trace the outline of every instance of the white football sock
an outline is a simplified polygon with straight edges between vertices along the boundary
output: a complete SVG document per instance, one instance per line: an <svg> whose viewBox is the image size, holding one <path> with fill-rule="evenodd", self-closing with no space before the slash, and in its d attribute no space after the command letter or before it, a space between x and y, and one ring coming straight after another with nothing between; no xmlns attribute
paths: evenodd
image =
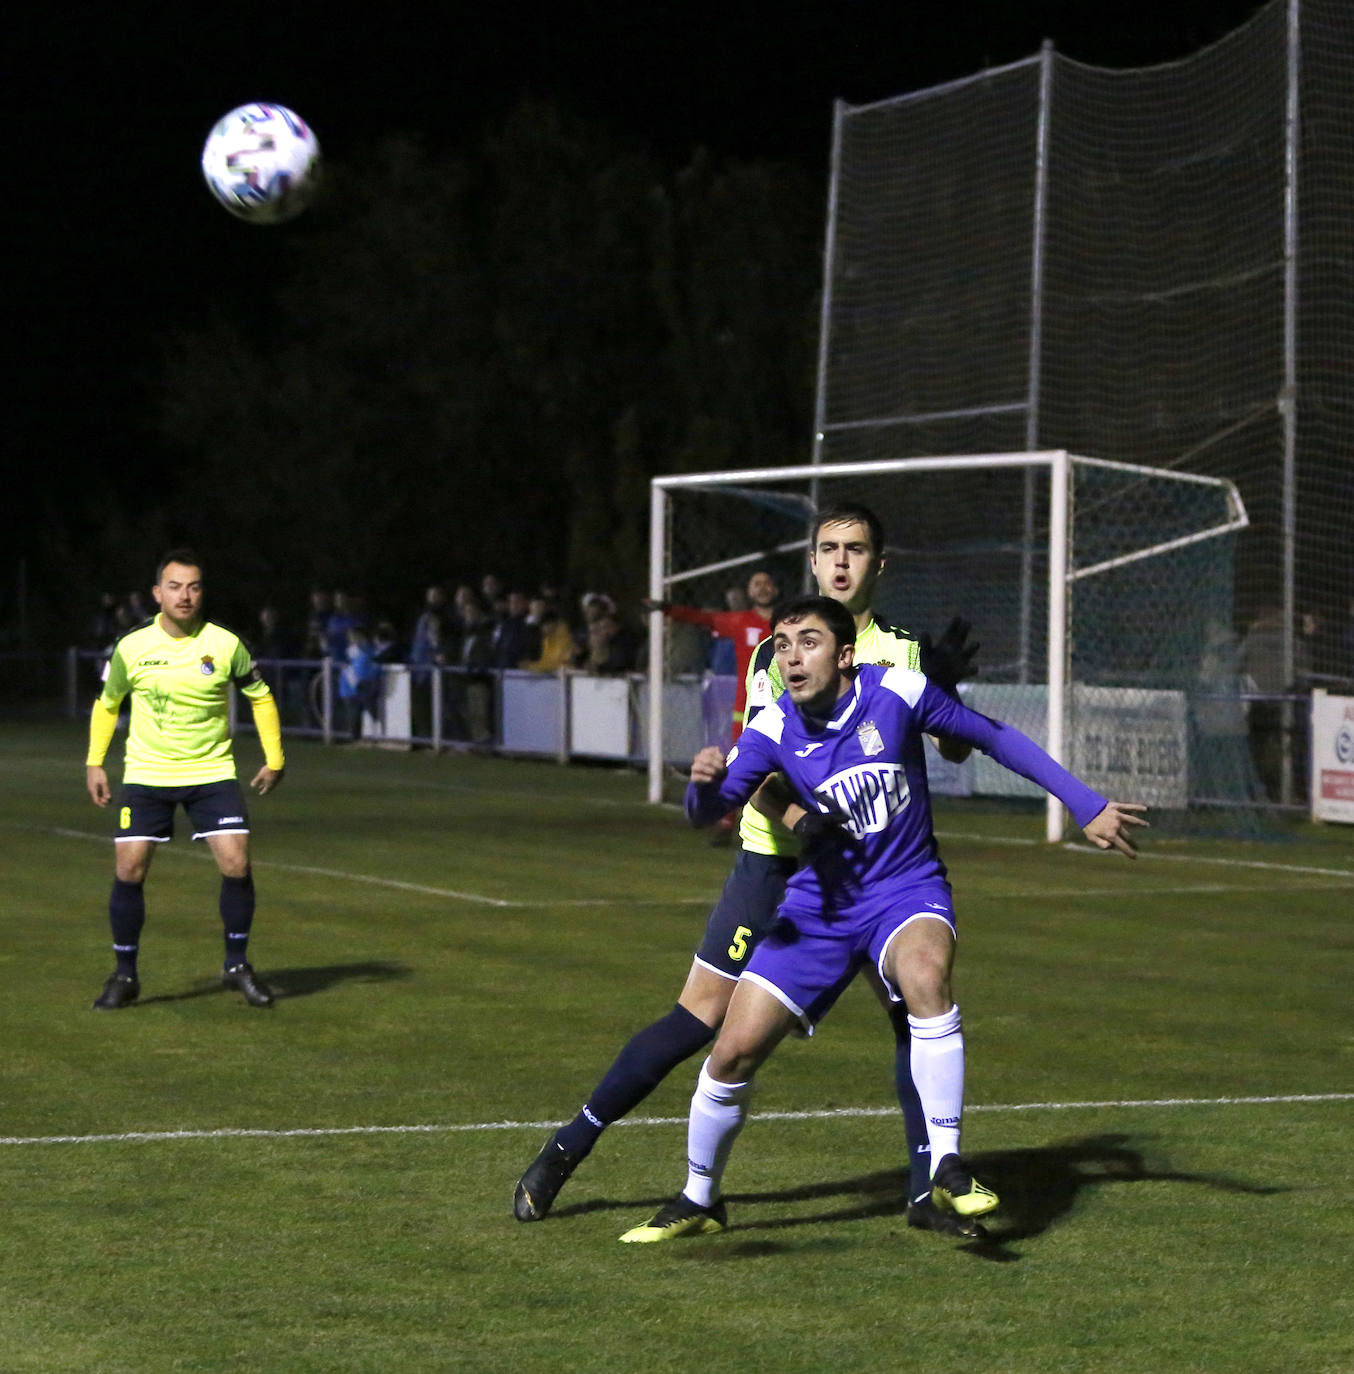
<svg viewBox="0 0 1354 1374"><path fill-rule="evenodd" d="M956 1004L948 1012L933 1018L908 1017L911 1036L911 1064L912 1074L927 1122L932 1173L946 1154L958 1154L964 1090L964 1044L959 1010Z"/></svg>
<svg viewBox="0 0 1354 1374"><path fill-rule="evenodd" d="M708 1058L701 1070L691 1102L688 1130L688 1177L683 1193L699 1206L708 1207L720 1196L722 1177L733 1144L746 1119L748 1100L751 1094L751 1083L726 1084L713 1079L708 1073Z"/></svg>

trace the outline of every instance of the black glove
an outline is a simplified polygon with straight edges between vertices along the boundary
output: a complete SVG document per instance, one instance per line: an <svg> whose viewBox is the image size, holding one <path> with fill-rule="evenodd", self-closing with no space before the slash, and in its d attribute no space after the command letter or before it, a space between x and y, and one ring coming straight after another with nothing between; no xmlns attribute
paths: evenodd
<svg viewBox="0 0 1354 1374"><path fill-rule="evenodd" d="M973 675L976 670L974 661L980 645L966 642L972 625L961 617L955 615L938 641L933 642L931 635L925 632L918 637L921 671L937 685L945 689L952 689L960 682Z"/></svg>
<svg viewBox="0 0 1354 1374"><path fill-rule="evenodd" d="M826 812L808 809L795 823L791 830L801 841L805 851L818 847L827 842L845 837L844 824L849 818L845 812L835 808Z"/></svg>

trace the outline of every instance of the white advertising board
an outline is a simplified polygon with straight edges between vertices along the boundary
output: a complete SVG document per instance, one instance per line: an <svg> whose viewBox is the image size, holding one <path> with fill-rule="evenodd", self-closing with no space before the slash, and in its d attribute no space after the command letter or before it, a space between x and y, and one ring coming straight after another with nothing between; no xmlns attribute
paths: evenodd
<svg viewBox="0 0 1354 1374"><path fill-rule="evenodd" d="M1331 695L1320 688L1312 693L1311 718L1311 813L1314 820L1354 823L1354 697Z"/></svg>

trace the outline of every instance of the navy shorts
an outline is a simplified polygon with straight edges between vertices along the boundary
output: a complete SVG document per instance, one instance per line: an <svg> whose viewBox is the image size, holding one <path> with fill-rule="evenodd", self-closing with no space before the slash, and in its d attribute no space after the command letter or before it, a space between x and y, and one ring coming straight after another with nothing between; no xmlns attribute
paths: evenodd
<svg viewBox="0 0 1354 1374"><path fill-rule="evenodd" d="M192 826L191 838L196 840L215 834L249 834L249 823L243 795L236 779L232 778L208 783L177 786L155 786L133 783L123 784L116 820L115 841L139 841L166 842L173 838L175 809L182 804Z"/></svg>
<svg viewBox="0 0 1354 1374"><path fill-rule="evenodd" d="M731 980L739 978L754 948L775 923L777 911L784 897L787 880L798 868L798 857L766 855L740 849L720 896L708 919L705 935L695 955L696 961L716 973Z"/></svg>

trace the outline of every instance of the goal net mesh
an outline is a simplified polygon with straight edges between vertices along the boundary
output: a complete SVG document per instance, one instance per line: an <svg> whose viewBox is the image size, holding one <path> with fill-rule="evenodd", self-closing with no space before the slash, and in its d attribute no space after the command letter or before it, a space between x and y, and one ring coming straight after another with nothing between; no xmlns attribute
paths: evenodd
<svg viewBox="0 0 1354 1374"><path fill-rule="evenodd" d="M1350 547L1354 502L1348 455L1354 443L1354 394L1346 382L1354 338L1354 274L1348 243L1354 215L1354 10L1343 0L1300 0L1292 35L1287 0L1273 0L1227 38L1183 61L1143 70L1095 69L1053 53L869 106L838 105L815 456L823 462L1057 448L1133 463L1225 477L1238 485L1251 521L1237 541L1234 605L1217 608L1219 655L1234 654L1228 636L1269 627L1269 649L1292 635L1291 659L1272 670L1251 662L1264 692L1302 692L1314 684L1354 691L1349 632L1354 576ZM1286 775L1269 800L1302 796L1301 712L1287 708Z"/></svg>
<svg viewBox="0 0 1354 1374"><path fill-rule="evenodd" d="M1212 827L1255 794L1238 673L1228 660L1237 517L1227 485L1073 459L1069 488L1065 762L1106 794L1164 807L1168 829ZM880 516L887 534L887 560L873 603L878 614L912 633L939 633L954 614L967 618L980 645L978 676L963 689L970 706L1016 725L1042 744L1048 740L1049 466L1007 466L999 456L991 466L948 468L944 460L900 461L885 471L823 476L802 468L764 482L737 473L701 486L673 485L667 492L663 566L667 599L683 604L721 608L754 570L770 570L785 595L814 589L807 559L814 510L863 501ZM933 789L956 795L1043 798L1041 790L977 756L962 768L949 765L929 754ZM664 660L669 674L702 670L710 664L683 647L673 626ZM707 716L707 742L725 743L732 682L718 708Z"/></svg>

